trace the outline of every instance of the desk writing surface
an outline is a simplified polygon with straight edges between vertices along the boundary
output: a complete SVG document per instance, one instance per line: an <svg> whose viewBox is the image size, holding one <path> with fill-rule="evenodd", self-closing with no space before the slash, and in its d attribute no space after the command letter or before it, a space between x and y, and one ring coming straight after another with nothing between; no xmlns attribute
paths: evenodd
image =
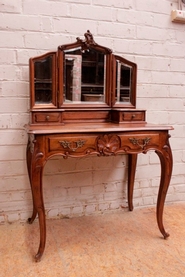
<svg viewBox="0 0 185 277"><path fill-rule="evenodd" d="M83 133L94 132L118 132L137 131L152 131L159 130L157 131L164 130L173 130L173 126L160 125L144 123L123 123L119 124L115 123L67 123L63 125L27 125L26 128L28 133L37 134L45 134L66 133L78 133L85 132Z"/></svg>

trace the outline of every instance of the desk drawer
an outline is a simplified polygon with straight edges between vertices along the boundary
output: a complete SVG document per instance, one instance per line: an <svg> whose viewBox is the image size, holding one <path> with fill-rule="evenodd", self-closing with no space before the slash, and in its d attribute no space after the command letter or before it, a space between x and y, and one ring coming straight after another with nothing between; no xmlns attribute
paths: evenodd
<svg viewBox="0 0 185 277"><path fill-rule="evenodd" d="M160 142L159 134L153 134L148 133L144 134L133 134L122 136L121 137L121 145L122 149L127 149L128 146L128 149L137 150L144 150L144 149L149 147L150 148L154 147L154 148L159 146L159 140Z"/></svg>
<svg viewBox="0 0 185 277"><path fill-rule="evenodd" d="M34 113L33 114L33 123L60 123L61 119L61 114L56 112L42 112L36 113L38 112Z"/></svg>
<svg viewBox="0 0 185 277"><path fill-rule="evenodd" d="M78 136L74 135L68 136L63 135L59 136L56 136L48 137L48 148L49 152L53 152L53 151L65 153L67 152L71 154L74 153L83 153L88 151L93 152L91 151L95 151L95 144L96 138L97 136L90 135L86 136L87 135L82 135Z"/></svg>

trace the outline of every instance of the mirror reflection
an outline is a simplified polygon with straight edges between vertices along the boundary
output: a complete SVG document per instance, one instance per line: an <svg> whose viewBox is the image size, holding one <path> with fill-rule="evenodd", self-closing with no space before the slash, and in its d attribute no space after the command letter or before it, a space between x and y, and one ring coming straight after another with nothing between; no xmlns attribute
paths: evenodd
<svg viewBox="0 0 185 277"><path fill-rule="evenodd" d="M67 51L65 51L64 68L64 102L105 102L105 92L106 56L103 54L93 49L83 50L79 46L79 48Z"/></svg>
<svg viewBox="0 0 185 277"><path fill-rule="evenodd" d="M132 67L123 63L120 61L116 61L116 102L127 102L127 103L131 102L131 92L132 88L131 87L131 83Z"/></svg>
<svg viewBox="0 0 185 277"><path fill-rule="evenodd" d="M35 97L35 103L38 104L47 103L51 103L52 101L52 56L48 56L48 57L42 59L34 62L34 77Z"/></svg>

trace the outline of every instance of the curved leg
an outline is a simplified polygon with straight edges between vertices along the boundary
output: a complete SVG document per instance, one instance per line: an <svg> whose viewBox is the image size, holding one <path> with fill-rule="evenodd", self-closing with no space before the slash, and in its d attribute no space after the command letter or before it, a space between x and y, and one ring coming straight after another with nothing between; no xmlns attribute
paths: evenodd
<svg viewBox="0 0 185 277"><path fill-rule="evenodd" d="M38 140L33 140L32 151L32 158L30 162L30 176L31 184L33 199L34 206L33 207L33 212L32 217L29 221L31 224L35 218L38 212L38 214L40 231L40 242L37 254L35 256L35 260L38 261L40 260L43 254L45 246L46 240L46 228L45 213L43 197L42 184L42 179L44 163L44 154L40 151L39 146L42 145L42 138L41 136L41 141L39 144L39 137Z"/></svg>
<svg viewBox="0 0 185 277"><path fill-rule="evenodd" d="M30 144L30 140L28 140L26 153L27 167L30 183L32 195L33 206L33 210L31 218L28 218L28 222L29 224L33 223L33 222L35 219L37 215L37 212L34 204L34 200L32 187L31 174L32 159L32 155L33 153L31 151L30 146L31 142Z"/></svg>
<svg viewBox="0 0 185 277"><path fill-rule="evenodd" d="M136 169L137 161L137 154L128 154L128 206L130 211L134 210L133 209L133 196L134 182Z"/></svg>
<svg viewBox="0 0 185 277"><path fill-rule="evenodd" d="M38 250L36 256L35 254L35 258L36 262L40 261L44 251L46 242L46 228L45 213L45 209L44 211L41 207L39 214L39 218L40 232L40 242Z"/></svg>
<svg viewBox="0 0 185 277"><path fill-rule="evenodd" d="M162 151L156 151L160 159L161 165L161 175L159 191L158 196L157 205L157 209L156 213L158 226L160 231L164 237L165 240L169 235L165 230L163 224L163 214L164 204L166 196L170 181L171 177L172 171L173 162L171 149L169 143L168 143L163 147Z"/></svg>
<svg viewBox="0 0 185 277"><path fill-rule="evenodd" d="M32 177L33 187L32 186L33 192L35 207L36 212L38 212L39 223L40 231L40 242L37 254L36 253L35 259L36 261L40 261L44 251L46 240L46 227L45 212L43 199L42 184L42 177L43 167L41 166L35 166L35 168L33 168L33 173Z"/></svg>

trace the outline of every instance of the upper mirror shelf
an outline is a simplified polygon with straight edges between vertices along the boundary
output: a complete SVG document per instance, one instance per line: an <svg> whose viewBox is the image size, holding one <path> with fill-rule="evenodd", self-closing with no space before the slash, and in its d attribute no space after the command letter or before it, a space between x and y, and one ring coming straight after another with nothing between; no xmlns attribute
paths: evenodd
<svg viewBox="0 0 185 277"><path fill-rule="evenodd" d="M58 46L58 51L47 53L41 56L30 59L30 77L31 99L31 108L73 108L78 107L83 108L91 108L95 107L104 108L135 108L136 98L136 72L137 68L135 64L119 56L113 54L109 48L100 45L96 43L90 31L86 31L84 40L77 38L75 43Z"/></svg>

